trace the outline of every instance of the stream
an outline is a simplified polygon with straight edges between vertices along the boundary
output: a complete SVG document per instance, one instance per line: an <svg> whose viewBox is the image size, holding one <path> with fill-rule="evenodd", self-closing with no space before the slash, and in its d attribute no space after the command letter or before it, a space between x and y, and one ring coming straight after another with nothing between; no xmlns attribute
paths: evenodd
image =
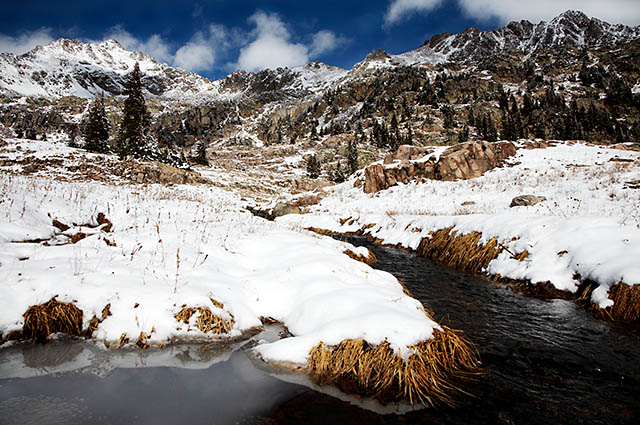
<svg viewBox="0 0 640 425"><path fill-rule="evenodd" d="M456 407L428 408L401 415L376 413L299 384L286 382L254 366L244 350L250 343L228 347L178 346L165 349L107 351L82 341L65 338L46 345L16 344L0 350L0 424L329 424L450 424L490 423L501 424L579 423L594 424L640 423L640 330L636 327L617 325L594 318L571 301L561 300L544 301L518 294L489 280L452 271L411 253L375 245L360 237L343 237L349 243L370 248L379 260L373 267L393 273L434 315L437 321L464 332L476 345L481 356L483 373L464 388L473 395L461 399Z"/></svg>

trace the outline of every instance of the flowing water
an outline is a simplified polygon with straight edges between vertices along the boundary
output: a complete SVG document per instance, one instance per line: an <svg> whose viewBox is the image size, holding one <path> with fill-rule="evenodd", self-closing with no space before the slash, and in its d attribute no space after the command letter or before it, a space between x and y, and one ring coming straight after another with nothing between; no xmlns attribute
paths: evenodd
<svg viewBox="0 0 640 425"><path fill-rule="evenodd" d="M349 237L348 242L371 248L379 259L374 267L391 272L446 325L463 331L476 345L482 358L483 374L465 388L474 395L460 400L457 407L420 410L401 415L375 413L300 385L285 382L256 368L239 345L221 351L199 346L174 347L163 350L109 352L83 342L65 340L45 345L19 344L0 350L0 424L298 424L392 424L491 423L504 424L591 423L595 424L640 423L640 331L636 328L616 325L596 319L569 300L542 301L512 292L488 280L451 271L412 254L371 244L366 239Z"/></svg>

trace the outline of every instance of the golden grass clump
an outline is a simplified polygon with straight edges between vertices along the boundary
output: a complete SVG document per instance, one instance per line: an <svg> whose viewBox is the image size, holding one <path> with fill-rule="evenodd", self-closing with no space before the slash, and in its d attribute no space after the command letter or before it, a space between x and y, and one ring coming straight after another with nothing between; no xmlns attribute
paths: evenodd
<svg viewBox="0 0 640 425"><path fill-rule="evenodd" d="M54 333L60 332L76 336L80 336L82 332L83 316L83 312L73 304L59 302L54 297L45 303L29 307L24 314L23 337L26 339L33 339L39 342L45 342L49 336Z"/></svg>
<svg viewBox="0 0 640 425"><path fill-rule="evenodd" d="M406 296L413 297L410 291L402 281L398 280L397 279L398 284L402 287L403 291L403 292Z"/></svg>
<svg viewBox="0 0 640 425"><path fill-rule="evenodd" d="M311 350L308 362L308 372L312 380L319 385L333 385L346 393L375 398L383 403L407 400L411 403L422 403L436 406L441 404L454 405L456 394L467 394L457 385L478 372L479 356L474 346L457 331L441 326L443 331L435 330L432 339L408 348L414 351L406 361L393 350L387 342L373 346L362 340L345 340L336 346L326 346L322 342Z"/></svg>
<svg viewBox="0 0 640 425"><path fill-rule="evenodd" d="M311 227L304 229L313 232L317 234L324 235L331 235L335 234L335 232L330 230L313 227Z"/></svg>
<svg viewBox="0 0 640 425"><path fill-rule="evenodd" d="M231 319L229 320L223 319L212 313L208 307L187 307L185 306L174 316L177 321L188 324L193 314L198 313L199 314L196 320L196 327L204 333L223 334L229 334L235 323L234 317L230 313ZM223 304L211 298L212 303L219 308L224 308Z"/></svg>
<svg viewBox="0 0 640 425"><path fill-rule="evenodd" d="M639 321L640 317L640 285L633 285L631 286L620 282L609 290L609 298L615 303L610 308L610 312L613 319L629 322Z"/></svg>
<svg viewBox="0 0 640 425"><path fill-rule="evenodd" d="M368 265L370 265L374 264L377 260L376 256L375 255L371 250L368 250L368 256L360 255L357 254L351 250L347 249L346 250L342 252L347 255L349 257L357 261L359 261Z"/></svg>
<svg viewBox="0 0 640 425"><path fill-rule="evenodd" d="M482 235L481 233L475 232L464 235L458 234L458 231L453 231L453 226L431 233L431 238L423 238L417 250L418 254L456 269L463 272L478 273L488 266L489 263L499 255L503 248L499 244L496 238L493 238L483 245L479 245Z"/></svg>

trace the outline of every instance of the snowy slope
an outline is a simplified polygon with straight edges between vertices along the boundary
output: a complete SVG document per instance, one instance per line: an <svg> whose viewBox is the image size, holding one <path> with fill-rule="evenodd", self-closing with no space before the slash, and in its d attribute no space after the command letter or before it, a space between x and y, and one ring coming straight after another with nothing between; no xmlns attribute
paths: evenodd
<svg viewBox="0 0 640 425"><path fill-rule="evenodd" d="M0 54L0 92L9 95L54 98L69 96L88 98L96 96L103 92L107 95L117 95L123 92L127 74L131 72L136 62L140 65L143 76L143 84L149 97L171 100L190 101L227 100L262 90L275 89L301 96L324 90L347 74L343 69L316 62L292 69L267 70L257 74L242 72L235 73L223 80L215 81L158 62L152 57L144 53L127 51L115 39L96 43L85 43L75 40L60 39L50 44L40 46L21 56L7 53Z"/></svg>
<svg viewBox="0 0 640 425"><path fill-rule="evenodd" d="M127 74L131 72L137 61L144 75L143 82L149 96L175 100L192 97L210 98L219 96L217 84L203 77L157 62L150 56L143 53L126 51L116 40L108 40L97 43L85 43L75 40L60 39L44 46L39 46L24 55L5 53L0 54L0 91L8 94L54 98L65 96L92 97L103 92L107 95L116 95L122 93Z"/></svg>
<svg viewBox="0 0 640 425"><path fill-rule="evenodd" d="M420 48L398 55L393 55L369 57L355 67L383 67L424 63L436 64L448 62L466 63L485 59L494 55L507 52L522 52L528 55L540 49L567 47L583 47L594 48L602 46L614 46L619 43L634 40L640 38L640 26L632 27L619 24L614 25L594 18L590 18L581 12L567 11L548 22L542 21L536 25L528 21L512 22L502 28L490 31L481 31L475 28L470 28L458 34L446 33L434 36Z"/></svg>

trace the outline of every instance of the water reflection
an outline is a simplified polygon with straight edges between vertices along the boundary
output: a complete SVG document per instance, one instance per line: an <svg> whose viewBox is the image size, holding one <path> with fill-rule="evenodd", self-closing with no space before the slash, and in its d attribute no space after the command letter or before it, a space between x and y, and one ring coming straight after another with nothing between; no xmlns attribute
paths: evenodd
<svg viewBox="0 0 640 425"><path fill-rule="evenodd" d="M255 368L245 353L229 350L219 354L204 353L201 347L173 347L165 351L128 353L105 351L81 342L60 341L46 346L20 344L0 352L3 378L0 382L0 422L16 424L69 423L149 424L168 423L201 423L230 424L249 419L254 423L268 423L265 417L279 404L305 391L303 387L282 382ZM38 358L36 352L42 352L42 359Z"/></svg>

